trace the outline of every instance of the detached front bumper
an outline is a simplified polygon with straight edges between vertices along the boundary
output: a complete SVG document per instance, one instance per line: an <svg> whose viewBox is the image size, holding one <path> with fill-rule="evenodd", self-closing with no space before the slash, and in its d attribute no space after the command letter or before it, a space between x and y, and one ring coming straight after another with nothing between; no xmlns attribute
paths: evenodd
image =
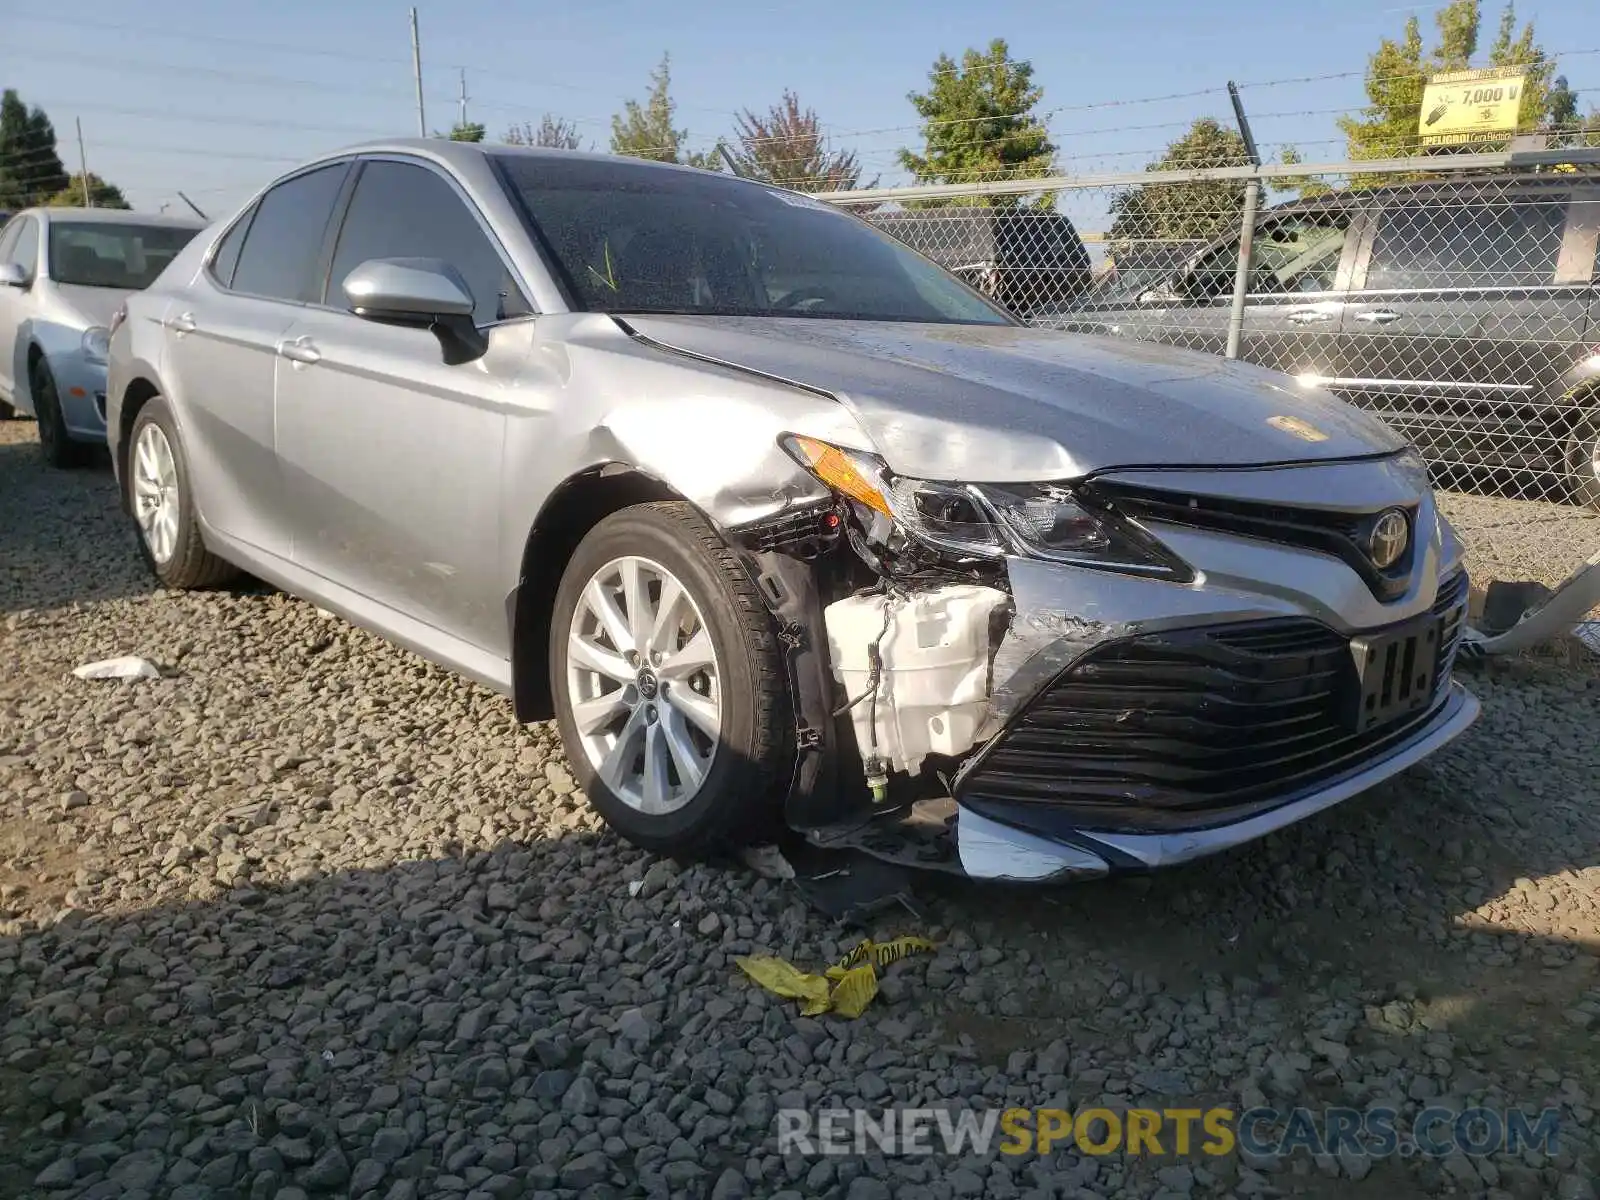
<svg viewBox="0 0 1600 1200"><path fill-rule="evenodd" d="M1325 554L1194 529L1162 528L1160 537L1199 569L1193 584L1175 584L1018 560L1009 563L1015 610L993 663L993 695L988 722L952 784L958 807L956 838L962 869L971 877L1045 882L1162 867L1213 854L1265 835L1375 786L1440 749L1477 719L1479 703L1450 676L1465 627L1467 583L1455 537L1424 497L1415 518L1420 538L1402 595L1382 603L1348 566ZM1359 665L1369 648L1399 638L1387 678L1407 681L1405 702L1364 721L1353 712L1367 701L1362 682L1385 691L1384 674ZM1426 641L1428 670L1404 666Z"/></svg>

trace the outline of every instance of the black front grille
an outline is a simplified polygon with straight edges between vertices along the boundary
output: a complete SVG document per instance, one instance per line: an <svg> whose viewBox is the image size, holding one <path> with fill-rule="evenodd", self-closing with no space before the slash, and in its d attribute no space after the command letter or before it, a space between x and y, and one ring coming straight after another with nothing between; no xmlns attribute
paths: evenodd
<svg viewBox="0 0 1600 1200"><path fill-rule="evenodd" d="M1380 600L1391 601L1404 593L1409 581L1417 538L1415 505L1399 506L1405 515L1409 532L1406 551L1388 568L1378 569L1369 556L1368 541L1374 524L1386 509L1365 513L1348 513L1203 496L1101 481L1084 490L1128 517L1211 531L1218 531L1314 550L1338 557L1357 572Z"/></svg>
<svg viewBox="0 0 1600 1200"><path fill-rule="evenodd" d="M1443 586L1433 611L1440 620L1441 648L1433 679L1434 701L1423 710L1355 734L1341 721L1341 705L1355 674L1348 639L1314 620L1293 618L1144 635L1102 646L1081 658L1046 687L957 780L957 798L981 813L1050 830L1064 827L1162 831L1224 824L1291 800L1399 744L1437 710L1461 633L1467 583L1463 573Z"/></svg>

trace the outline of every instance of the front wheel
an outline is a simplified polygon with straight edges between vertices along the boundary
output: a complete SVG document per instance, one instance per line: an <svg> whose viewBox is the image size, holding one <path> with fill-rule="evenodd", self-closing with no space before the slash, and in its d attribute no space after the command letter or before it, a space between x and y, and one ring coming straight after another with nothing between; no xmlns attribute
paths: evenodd
<svg viewBox="0 0 1600 1200"><path fill-rule="evenodd" d="M1593 509L1600 510L1600 409L1577 421L1569 437L1566 458L1575 499Z"/></svg>
<svg viewBox="0 0 1600 1200"><path fill-rule="evenodd" d="M49 466L63 469L82 465L89 458L89 446L71 439L62 413L59 394L53 374L44 358L40 356L29 365L29 384L38 426L39 443L43 457Z"/></svg>
<svg viewBox="0 0 1600 1200"><path fill-rule="evenodd" d="M157 578L168 587L184 590L216 586L233 578L238 570L206 549L174 420L164 400L158 396L149 400L138 412L131 431L126 478L129 510L135 517L145 561Z"/></svg>
<svg viewBox="0 0 1600 1200"><path fill-rule="evenodd" d="M773 824L794 753L783 661L770 616L747 573L708 524L686 503L652 503L622 510L597 524L580 543L562 578L552 616L550 661L558 727L568 759L595 809L622 836L646 850L692 856L757 836Z"/></svg>

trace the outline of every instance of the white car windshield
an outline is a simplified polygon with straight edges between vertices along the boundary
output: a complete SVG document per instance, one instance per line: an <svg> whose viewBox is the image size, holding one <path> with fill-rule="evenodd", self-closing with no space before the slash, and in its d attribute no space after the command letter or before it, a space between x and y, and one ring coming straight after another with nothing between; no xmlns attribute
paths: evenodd
<svg viewBox="0 0 1600 1200"><path fill-rule="evenodd" d="M794 193L709 172L677 171L592 159L499 155L496 159L558 267L577 306L592 312L788 317L1001 325L1014 323L1008 315L901 243L836 209Z"/></svg>
<svg viewBox="0 0 1600 1200"><path fill-rule="evenodd" d="M139 291L149 286L198 231L181 227L95 222L51 221L49 229L49 277L56 282L69 285Z"/></svg>

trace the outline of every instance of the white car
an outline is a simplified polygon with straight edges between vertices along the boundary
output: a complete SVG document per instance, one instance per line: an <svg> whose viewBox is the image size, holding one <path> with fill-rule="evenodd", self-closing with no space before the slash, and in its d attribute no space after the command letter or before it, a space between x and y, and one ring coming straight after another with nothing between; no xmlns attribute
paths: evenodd
<svg viewBox="0 0 1600 1200"><path fill-rule="evenodd" d="M47 461L58 468L77 464L105 440L106 357L111 315L128 294L146 288L206 223L194 218L139 215L120 209L33 208L16 213L0 232L0 419L21 413L37 418L40 444Z"/></svg>

